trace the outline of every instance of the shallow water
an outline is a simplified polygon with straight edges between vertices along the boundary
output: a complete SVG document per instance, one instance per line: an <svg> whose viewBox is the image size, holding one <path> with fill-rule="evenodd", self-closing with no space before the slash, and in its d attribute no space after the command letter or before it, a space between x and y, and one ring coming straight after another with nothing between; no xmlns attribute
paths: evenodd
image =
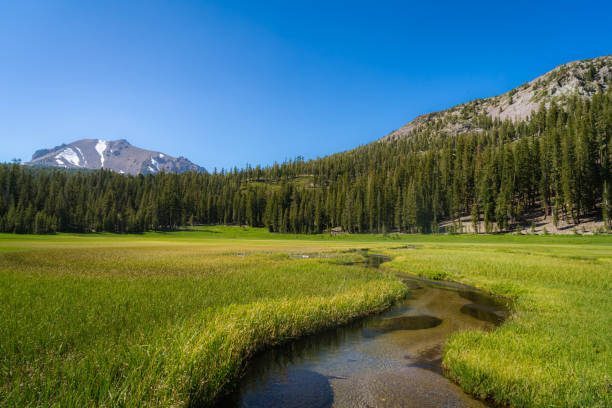
<svg viewBox="0 0 612 408"><path fill-rule="evenodd" d="M219 406L240 407L448 407L478 407L484 405L463 393L461 389L442 376L440 367L443 345L450 333L461 330L472 329L490 330L502 321L506 313L503 305L490 296L459 285L444 285L410 278L406 282L411 288L411 296L384 313L370 317L343 327L305 338L268 350L249 361L245 374L236 391L219 402Z"/></svg>

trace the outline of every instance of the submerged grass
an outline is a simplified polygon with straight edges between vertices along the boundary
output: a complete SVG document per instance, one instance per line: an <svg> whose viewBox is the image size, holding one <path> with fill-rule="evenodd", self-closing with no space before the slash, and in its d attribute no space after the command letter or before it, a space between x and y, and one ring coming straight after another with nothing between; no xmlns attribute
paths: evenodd
<svg viewBox="0 0 612 408"><path fill-rule="evenodd" d="M386 307L406 292L398 280L377 270L345 265L359 260L360 254L349 249L364 247L395 257L387 266L397 272L461 281L513 299L513 316L494 332L458 332L448 340L443 363L447 374L473 395L516 407L612 406L612 237L359 235L336 237L325 235L302 236L275 234L253 228L203 227L189 231L127 235L108 234L39 236L0 235L0 406L180 406L209 405L237 376L245 359L261 348L345 322Z"/></svg>

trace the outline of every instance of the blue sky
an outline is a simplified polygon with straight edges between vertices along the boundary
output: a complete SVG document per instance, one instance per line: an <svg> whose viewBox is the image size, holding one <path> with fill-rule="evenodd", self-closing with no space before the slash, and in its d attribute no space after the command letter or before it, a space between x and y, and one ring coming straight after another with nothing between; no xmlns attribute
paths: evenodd
<svg viewBox="0 0 612 408"><path fill-rule="evenodd" d="M311 158L349 149L377 139L423 113L443 109L472 99L500 94L565 62L612 53L612 2L475 2L428 2L170 1L16 1L0 0L0 162L20 158L27 161L35 150L83 138L126 139L136 146L187 157L208 169L271 163L300 155Z"/></svg>

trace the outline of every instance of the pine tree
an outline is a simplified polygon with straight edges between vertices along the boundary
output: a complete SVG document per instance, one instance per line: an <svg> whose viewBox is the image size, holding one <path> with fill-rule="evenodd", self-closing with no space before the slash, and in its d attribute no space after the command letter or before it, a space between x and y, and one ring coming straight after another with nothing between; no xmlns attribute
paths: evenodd
<svg viewBox="0 0 612 408"><path fill-rule="evenodd" d="M604 181L602 195L602 214L605 227L608 231L612 229L612 189L607 181Z"/></svg>

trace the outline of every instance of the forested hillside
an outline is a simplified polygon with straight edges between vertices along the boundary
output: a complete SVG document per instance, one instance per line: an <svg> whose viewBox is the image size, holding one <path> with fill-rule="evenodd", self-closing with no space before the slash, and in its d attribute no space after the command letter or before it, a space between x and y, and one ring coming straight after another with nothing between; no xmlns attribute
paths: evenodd
<svg viewBox="0 0 612 408"><path fill-rule="evenodd" d="M269 227L270 231L312 233L339 227L351 232L436 232L441 220L471 213L473 221L484 219L485 231L509 231L527 210L542 209L556 218L577 221L592 214L601 215L609 229L612 215L612 90L608 87L606 93L598 92L591 97L567 96L559 104L553 100L547 107L543 101L527 120L517 121L494 119L484 114L475 117L479 130L449 134L424 130L411 136L363 146L353 150L310 161L296 160L265 168L251 168L211 174L195 173L128 176L105 170L93 172L39 171L20 165L0 165L0 231L22 233L47 233L57 231L87 232L92 231L132 232L169 229L192 224L233 224Z"/></svg>

